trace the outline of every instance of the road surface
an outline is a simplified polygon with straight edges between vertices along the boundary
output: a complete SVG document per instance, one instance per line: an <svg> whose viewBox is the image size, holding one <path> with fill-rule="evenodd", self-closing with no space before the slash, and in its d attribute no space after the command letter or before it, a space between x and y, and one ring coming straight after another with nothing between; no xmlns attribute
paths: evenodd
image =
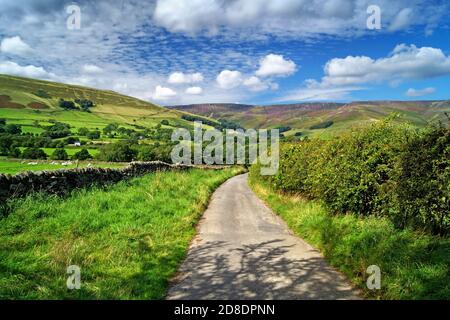
<svg viewBox="0 0 450 320"><path fill-rule="evenodd" d="M358 291L351 287L345 277L329 266L319 252L291 232L284 222L269 209L253 192L247 184L247 174L232 178L222 185L213 195L209 206L200 222L198 233L191 245L186 258L168 291L167 299L191 299L195 300L210 299L214 300L225 299L257 300L278 299L358 299Z"/></svg>

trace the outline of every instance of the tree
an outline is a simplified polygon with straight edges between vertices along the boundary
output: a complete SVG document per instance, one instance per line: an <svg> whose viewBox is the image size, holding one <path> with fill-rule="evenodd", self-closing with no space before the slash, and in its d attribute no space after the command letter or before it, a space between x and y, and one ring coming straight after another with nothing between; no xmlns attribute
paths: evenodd
<svg viewBox="0 0 450 320"><path fill-rule="evenodd" d="M96 131L91 131L87 134L87 138L91 139L92 140L99 139L101 135L100 131L98 130L94 130Z"/></svg>
<svg viewBox="0 0 450 320"><path fill-rule="evenodd" d="M103 147L100 152L99 157L102 160L112 162L129 162L133 160L136 156L137 152L129 146L129 142L121 142L119 143L111 144Z"/></svg>
<svg viewBox="0 0 450 320"><path fill-rule="evenodd" d="M161 123L161 125L169 126L169 121L167 120L163 120L159 123Z"/></svg>
<svg viewBox="0 0 450 320"><path fill-rule="evenodd" d="M88 129L84 127L78 129L78 134L81 136L87 136L88 132L89 134L89 129Z"/></svg>
<svg viewBox="0 0 450 320"><path fill-rule="evenodd" d="M67 101L63 99L60 99L59 104L60 107L66 110L71 110L78 109L73 101Z"/></svg>
<svg viewBox="0 0 450 320"><path fill-rule="evenodd" d="M81 150L74 154L72 158L76 160L84 160L91 159L92 157L89 153L87 149L81 149Z"/></svg>
<svg viewBox="0 0 450 320"><path fill-rule="evenodd" d="M45 137L49 137L53 139L61 138L66 137L71 135L70 126L70 125L65 123L59 122L55 122L52 126L46 127L44 132L41 135Z"/></svg>
<svg viewBox="0 0 450 320"><path fill-rule="evenodd" d="M22 158L27 159L43 159L43 160L47 159L47 155L46 154L42 149L32 147L24 150L22 154Z"/></svg>
<svg viewBox="0 0 450 320"><path fill-rule="evenodd" d="M114 132L118 130L119 127L118 124L114 123L110 124L109 124L103 129L103 133L106 135L110 135Z"/></svg>
<svg viewBox="0 0 450 320"><path fill-rule="evenodd" d="M14 135L21 134L22 132L21 127L19 125L13 124L7 124L9 125L5 125L4 129L6 133L12 134Z"/></svg>
<svg viewBox="0 0 450 320"><path fill-rule="evenodd" d="M19 148L15 147L16 148L11 148L8 154L9 157L14 158L20 158L21 156L21 152Z"/></svg>
<svg viewBox="0 0 450 320"><path fill-rule="evenodd" d="M54 160L68 160L69 158L67 153L64 148L59 148L55 150L51 156L51 159Z"/></svg>

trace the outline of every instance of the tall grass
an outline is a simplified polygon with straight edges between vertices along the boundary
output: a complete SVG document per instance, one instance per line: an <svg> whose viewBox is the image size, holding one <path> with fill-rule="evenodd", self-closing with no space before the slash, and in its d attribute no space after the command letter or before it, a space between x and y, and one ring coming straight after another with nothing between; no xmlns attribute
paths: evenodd
<svg viewBox="0 0 450 320"><path fill-rule="evenodd" d="M400 230L387 218L371 216L364 217L353 214L340 215L332 214L319 200L308 200L296 194L276 191L270 183L260 177L257 168L253 167L250 172L250 183L254 191L276 212L283 218L295 233L320 250L331 264L347 275L368 297L378 299L450 299L450 239L431 235L408 229ZM371 265L378 265L381 269L381 290L368 290L366 284L366 268Z"/></svg>
<svg viewBox="0 0 450 320"><path fill-rule="evenodd" d="M12 213L0 222L0 298L5 299L160 299L164 297L167 285L185 255L189 243L195 233L195 225L206 205L212 192L225 180L238 173L242 169L235 168L217 171L207 170L192 170L188 172L171 172L157 173L119 183L108 189L80 190L65 199L52 196L36 195L13 203ZM66 288L66 268L70 265L78 265L81 269L81 289L71 291Z"/></svg>

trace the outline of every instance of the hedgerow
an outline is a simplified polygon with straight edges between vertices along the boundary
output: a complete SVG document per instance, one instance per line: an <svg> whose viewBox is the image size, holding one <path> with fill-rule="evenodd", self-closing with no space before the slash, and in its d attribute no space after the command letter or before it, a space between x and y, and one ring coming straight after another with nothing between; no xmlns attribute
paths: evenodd
<svg viewBox="0 0 450 320"><path fill-rule="evenodd" d="M332 213L353 213L364 216L373 215L389 217L398 228L412 227L436 234L448 234L450 227L450 130L441 125L418 130L406 125L393 124L389 119L364 128L355 129L337 138L327 141L316 139L306 140L299 143L282 145L280 152L280 170L275 176L268 178L276 189L300 193L309 198L322 200Z"/></svg>

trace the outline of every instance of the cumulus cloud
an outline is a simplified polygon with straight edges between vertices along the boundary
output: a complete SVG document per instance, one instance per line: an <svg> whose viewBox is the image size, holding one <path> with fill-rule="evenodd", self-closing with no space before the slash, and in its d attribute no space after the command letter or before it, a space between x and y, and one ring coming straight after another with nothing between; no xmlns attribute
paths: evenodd
<svg viewBox="0 0 450 320"><path fill-rule="evenodd" d="M22 40L20 36L13 36L15 37L5 38L3 39L0 44L0 51L6 53L15 54L13 55L25 56L29 55L33 52L32 51L31 47Z"/></svg>
<svg viewBox="0 0 450 320"><path fill-rule="evenodd" d="M31 78L35 78L47 80L52 80L57 79L55 75L46 71L44 68L31 65L22 66L14 62L8 61L0 62L0 74L6 74L25 77Z"/></svg>
<svg viewBox="0 0 450 320"><path fill-rule="evenodd" d="M418 89L410 88L407 90L406 95L409 97L419 97L435 93L436 91L436 89L432 87L428 87L423 89Z"/></svg>
<svg viewBox="0 0 450 320"><path fill-rule="evenodd" d="M216 81L220 88L225 89L232 89L237 87L241 85L243 81L243 77L241 72L237 71L224 70L217 76Z"/></svg>
<svg viewBox="0 0 450 320"><path fill-rule="evenodd" d="M345 58L335 58L327 62L324 69L326 75L322 80L323 84L328 85L350 85L364 83L385 81L398 82L414 79L427 79L446 75L450 75L450 56L446 56L441 49L429 47L423 47L419 48L414 45L409 45L402 44L397 46L388 57L377 59L373 59L366 56L348 56Z"/></svg>
<svg viewBox="0 0 450 320"><path fill-rule="evenodd" d="M260 60L260 66L256 73L257 76L265 77L272 76L285 76L292 75L296 70L297 66L293 61L285 59L282 55L270 54Z"/></svg>
<svg viewBox="0 0 450 320"><path fill-rule="evenodd" d="M85 73L91 74L95 74L102 73L103 71L103 69L95 65L91 64L85 64L84 66L83 64L82 71Z"/></svg>
<svg viewBox="0 0 450 320"><path fill-rule="evenodd" d="M203 33L213 35L219 32L228 33L232 30L244 31L247 35L254 36L265 34L272 34L280 36L300 37L325 34L344 35L368 32L365 24L367 17L366 8L374 2L367 0L325 0L321 1L277 0L235 0L231 1L215 0L157 0L153 16L154 22L172 32L181 32L189 34ZM405 29L412 25L422 25L428 28L435 25L436 19L442 19L447 5L439 3L431 3L425 0L399 0L395 1L385 0L377 0L376 4L383 10L383 22L393 30Z"/></svg>
<svg viewBox="0 0 450 320"><path fill-rule="evenodd" d="M203 75L200 73L198 73L186 74L182 72L175 72L171 74L170 75L167 81L167 82L171 84L189 84L202 82L204 79Z"/></svg>
<svg viewBox="0 0 450 320"><path fill-rule="evenodd" d="M190 87L186 89L185 93L191 95L198 95L202 94L203 90L201 87L196 86L194 87Z"/></svg>
<svg viewBox="0 0 450 320"><path fill-rule="evenodd" d="M251 91L253 91L257 92L266 90L269 88L269 84L262 81L261 80L261 79L255 76L251 76L251 77L247 79L243 82L244 86L248 87Z"/></svg>
<svg viewBox="0 0 450 320"><path fill-rule="evenodd" d="M158 101L164 101L169 100L175 97L177 94L175 91L170 88L166 87L163 87L159 85L157 86L156 86L155 90L152 96L152 98Z"/></svg>
<svg viewBox="0 0 450 320"><path fill-rule="evenodd" d="M391 31L395 31L405 29L414 21L414 13L412 9L410 8L404 8L398 13L390 25L389 28Z"/></svg>

